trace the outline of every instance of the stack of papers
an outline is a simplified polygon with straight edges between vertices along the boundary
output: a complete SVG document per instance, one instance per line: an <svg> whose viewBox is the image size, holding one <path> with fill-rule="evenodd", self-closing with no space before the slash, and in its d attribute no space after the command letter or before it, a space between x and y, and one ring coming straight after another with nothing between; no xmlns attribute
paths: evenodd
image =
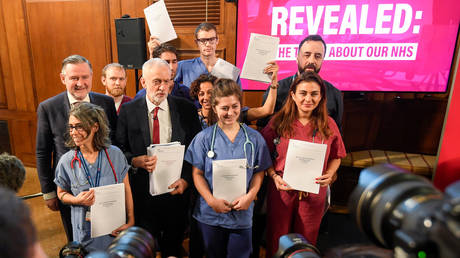
<svg viewBox="0 0 460 258"><path fill-rule="evenodd" d="M149 175L150 187L150 194L153 196L162 194L173 191L175 189L168 189L168 187L180 178L182 169L185 147L178 142L171 142L173 143L159 144L153 144L147 147L147 156L157 156L157 161L155 170Z"/></svg>

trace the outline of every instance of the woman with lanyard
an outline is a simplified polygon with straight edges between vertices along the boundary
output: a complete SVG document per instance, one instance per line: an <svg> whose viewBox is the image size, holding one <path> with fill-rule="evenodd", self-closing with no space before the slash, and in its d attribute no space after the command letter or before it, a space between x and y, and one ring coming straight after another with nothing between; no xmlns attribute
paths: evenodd
<svg viewBox="0 0 460 258"><path fill-rule="evenodd" d="M240 87L234 81L227 79L219 79L215 83L211 99L212 107L218 118L217 123L205 129L196 135L185 154L185 160L193 165L193 177L196 188L201 195L195 206L193 217L197 220L202 233L207 257L249 257L252 248L251 237L253 202L260 187L264 175L264 171L272 167L270 156L265 142L261 135L253 129L237 121L240 114L242 94ZM236 162L243 162L244 166L235 166L235 173L241 172L245 173L246 181L244 186L246 193L229 202L223 199L214 197L213 180L213 170L225 162Z"/></svg>
<svg viewBox="0 0 460 258"><path fill-rule="evenodd" d="M127 173L129 166L123 153L116 146L110 145L108 123L104 110L98 106L90 103L83 102L71 109L69 116L69 138L66 144L72 149L63 155L59 161L56 170L55 182L57 186L57 195L62 202L71 206L71 217L73 232L73 239L83 244L88 251L97 250L105 250L116 236L125 229L134 225L133 202ZM93 187L103 186L118 183L124 183L125 199L127 222L112 231L111 236L107 235L91 238L90 206L94 204L95 198Z"/></svg>
<svg viewBox="0 0 460 258"><path fill-rule="evenodd" d="M346 156L345 148L339 130L333 119L327 115L326 100L326 90L324 82L315 72L305 72L295 79L290 88L290 94L281 110L275 114L268 124L262 131L273 157L275 171L269 171L269 176L273 179L269 184L267 207L267 257L272 257L277 250L279 238L283 235L290 233L298 233L303 235L311 244L315 245L321 221L325 208L327 188L334 180L342 158ZM283 179L287 151L290 138L294 139L319 144L327 145L326 153L322 175L316 179L315 183L320 185L319 194L307 193L291 189Z"/></svg>

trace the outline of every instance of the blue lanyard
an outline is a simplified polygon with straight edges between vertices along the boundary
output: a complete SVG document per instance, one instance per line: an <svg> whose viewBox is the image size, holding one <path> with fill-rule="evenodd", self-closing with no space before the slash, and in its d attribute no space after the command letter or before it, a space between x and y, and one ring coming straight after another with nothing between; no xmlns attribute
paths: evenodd
<svg viewBox="0 0 460 258"><path fill-rule="evenodd" d="M98 154L97 167L96 180L95 184L94 184L88 168L85 160L81 152L79 150L77 154L81 160L83 165L83 169L86 175L86 177L91 187L98 187L100 182L101 168L101 164L102 154L100 150Z"/></svg>

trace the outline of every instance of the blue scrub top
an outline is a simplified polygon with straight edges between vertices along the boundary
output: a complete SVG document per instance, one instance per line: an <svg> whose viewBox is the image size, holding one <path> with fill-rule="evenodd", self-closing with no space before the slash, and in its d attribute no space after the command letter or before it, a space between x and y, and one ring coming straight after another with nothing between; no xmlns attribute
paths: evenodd
<svg viewBox="0 0 460 258"><path fill-rule="evenodd" d="M199 56L196 58L184 60L178 62L178 66L176 74L175 81L180 82L190 88L192 82L197 79L200 75L205 74L209 74L209 73L206 67ZM236 82L241 86L241 82L239 76Z"/></svg>
<svg viewBox="0 0 460 258"><path fill-rule="evenodd" d="M195 136L187 150L184 159L191 164L204 172L204 176L211 192L213 191L212 186L212 161L215 160L241 159L245 158L243 147L246 139L243 129L240 129L233 143L230 141L221 128L217 127L214 148L215 156L213 160L206 156L211 147L212 136L214 125L205 129ZM252 218L254 202L252 202L248 210L242 211L233 211L226 213L217 213L208 205L204 199L200 196L195 207L193 214L194 218L203 223L214 226L218 226L230 229L246 229L252 227ZM255 169L247 168L247 183L246 188L249 189L250 183L254 174L267 169L272 166L272 162L268 148L264 139L259 132L243 124L248 134L249 139L254 145L254 165L260 166ZM252 151L250 144L246 144L247 157L249 165L251 165Z"/></svg>
<svg viewBox="0 0 460 258"><path fill-rule="evenodd" d="M56 185L76 196L83 191L89 190L90 186L87 180L86 175L83 169L83 163L80 169L78 160L73 162L74 169L72 169L70 164L75 156L75 150L70 150L61 157L56 168L56 176L54 180ZM105 250L110 244L114 238L109 235L106 235L95 238L90 237L91 227L90 222L85 221L86 213L89 209L87 206L71 205L71 218L73 234L73 239L85 245L89 251L94 250ZM118 183L122 183L128 171L129 166L123 152L117 147L112 145L106 149L114 168L118 179ZM102 154L101 167L100 186L115 184L116 182L110 164L104 151L101 150ZM97 161L92 164L87 163L90 174L93 181L96 177L97 169Z"/></svg>

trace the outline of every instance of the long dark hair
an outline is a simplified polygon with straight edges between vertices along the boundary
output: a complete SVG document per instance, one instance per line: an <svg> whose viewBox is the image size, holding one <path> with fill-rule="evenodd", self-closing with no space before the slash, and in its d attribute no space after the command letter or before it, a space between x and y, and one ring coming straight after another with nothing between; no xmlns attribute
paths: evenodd
<svg viewBox="0 0 460 258"><path fill-rule="evenodd" d="M95 149L99 151L110 146L110 140L109 136L110 130L108 125L108 121L104 110L99 106L91 103L85 102L81 102L76 105L71 109L69 113L69 117L73 116L78 119L81 123L85 132L89 135L91 132L91 128L97 123L99 127L98 131L94 135L92 144ZM66 146L72 149L76 149L77 147L69 133L69 129L67 132L67 137Z"/></svg>
<svg viewBox="0 0 460 258"><path fill-rule="evenodd" d="M285 137L291 137L293 133L292 123L298 118L298 109L296 104L292 98L291 93L295 93L298 85L302 82L314 82L320 86L321 99L317 107L312 111L311 120L314 130L317 130L326 140L332 133L328 125L328 116L326 102L327 104L326 93L326 86L320 76L314 72L308 71L302 73L297 77L295 79L291 85L285 104L279 112L274 115L273 120L272 127L278 135Z"/></svg>

